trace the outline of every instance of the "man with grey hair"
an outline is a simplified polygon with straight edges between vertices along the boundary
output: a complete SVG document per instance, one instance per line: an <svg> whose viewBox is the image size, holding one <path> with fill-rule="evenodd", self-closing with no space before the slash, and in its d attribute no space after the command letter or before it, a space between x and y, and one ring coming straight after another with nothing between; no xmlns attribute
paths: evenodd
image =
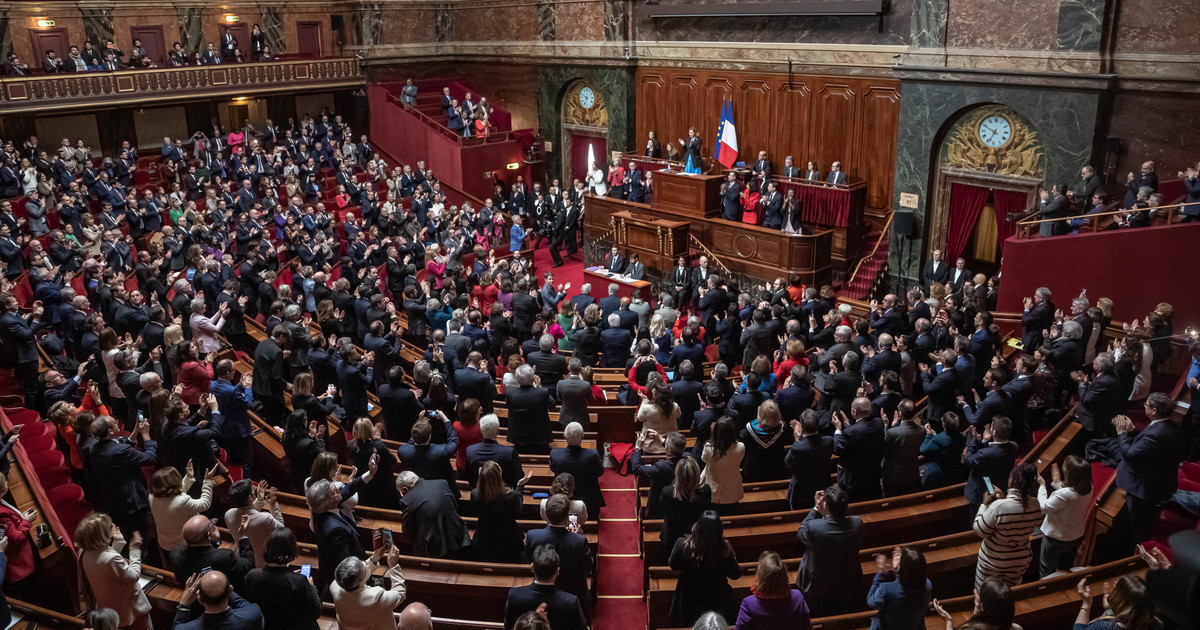
<svg viewBox="0 0 1200 630"><path fill-rule="evenodd" d="M144 412L149 416L148 409L150 395L162 388L162 376L156 372L152 371L148 371L141 374L138 379L141 390L136 393L134 404L135 408Z"/></svg>
<svg viewBox="0 0 1200 630"><path fill-rule="evenodd" d="M604 470L599 452L595 449L581 447L585 431L579 422L571 422L564 428L564 436L567 446L553 449L550 454L550 469L556 475L564 473L570 473L575 479L575 498L583 501L591 518L597 518L604 503L599 482Z"/></svg>
<svg viewBox="0 0 1200 630"><path fill-rule="evenodd" d="M489 414L482 417L479 422L482 439L480 443L469 445L466 450L466 463L468 479L473 486L477 483L479 469L485 461L496 461L501 467L503 481L511 487L515 487L524 474L518 453L512 446L502 445L497 442L499 423L498 417L494 414Z"/></svg>
<svg viewBox="0 0 1200 630"><path fill-rule="evenodd" d="M308 352L311 347L310 319L303 315L301 308L295 304L289 304L284 310L284 320L280 325L288 334L291 340L291 353L287 360L291 379L301 372L309 371L309 359Z"/></svg>
<svg viewBox="0 0 1200 630"><path fill-rule="evenodd" d="M669 330L673 328L675 323L679 316L679 312L675 308L676 304L674 299L671 295L663 294L660 299L660 306L653 314L662 317L665 327Z"/></svg>
<svg viewBox="0 0 1200 630"><path fill-rule="evenodd" d="M343 628L391 628L395 622L393 617L394 609L406 599L406 588L403 573L399 564L399 548L394 544L389 547L378 547L365 563L358 557L346 557L335 569L333 582L329 587L339 626ZM385 556L388 569L385 576L392 586L386 590L381 586L369 586L365 583L373 574Z"/></svg>
<svg viewBox="0 0 1200 630"><path fill-rule="evenodd" d="M610 314L616 312L620 306L621 299L618 295L619 287L618 283L610 283L608 287L608 295L598 301L602 317L606 322Z"/></svg>
<svg viewBox="0 0 1200 630"><path fill-rule="evenodd" d="M1039 287L1033 297L1024 299L1024 309L1022 320L1024 330L1022 340L1024 352L1031 354L1042 345L1046 332L1053 323L1056 310L1051 298L1051 291L1045 287Z"/></svg>
<svg viewBox="0 0 1200 630"><path fill-rule="evenodd" d="M1070 311L1073 320L1081 326L1081 334L1080 338L1085 347L1089 347L1094 326L1093 321L1088 317L1087 312L1090 306L1090 302L1084 295L1080 295L1072 300ZM1056 319L1062 320L1062 313L1056 313Z"/></svg>
<svg viewBox="0 0 1200 630"><path fill-rule="evenodd" d="M834 328L834 342L829 349L817 356L817 363L820 369L816 377L815 386L823 391L826 386L826 380L831 375L830 362L839 361L846 353L854 350L851 340L854 332L849 326L841 325Z"/></svg>
<svg viewBox="0 0 1200 630"><path fill-rule="evenodd" d="M585 283L580 286L579 294L569 300L579 314L582 314L586 307L597 302L591 295L592 287L590 283Z"/></svg>
<svg viewBox="0 0 1200 630"><path fill-rule="evenodd" d="M835 414L849 406L862 384L862 376L859 370L860 362L859 354L851 350L846 352L839 361L831 361L829 367L830 373L823 390L831 412Z"/></svg>
<svg viewBox="0 0 1200 630"><path fill-rule="evenodd" d="M572 357L567 365L568 375L566 379L559 380L556 385L556 394L561 406L559 413L559 423L567 427L572 423L581 423L586 424L590 422L588 407L591 396L591 384L581 378L582 363L578 357Z"/></svg>
<svg viewBox="0 0 1200 630"><path fill-rule="evenodd" d="M554 337L549 334L543 334L538 340L538 350L528 353L527 364L532 367L536 375L541 379L541 383L550 391L557 393L557 385L567 372L567 361L565 357L554 352L556 344Z"/></svg>
<svg viewBox="0 0 1200 630"><path fill-rule="evenodd" d="M608 328L602 330L600 335L602 358L600 366L624 369L630 357L630 349L633 342L633 334L627 329L621 327L621 317L615 312L607 316Z"/></svg>
<svg viewBox="0 0 1200 630"><path fill-rule="evenodd" d="M396 476L396 488L401 497L400 506L403 513L402 529L404 534L413 544L416 554L429 557L444 558L455 556L471 545L470 535L458 512L458 492L444 479L422 479L411 471L403 471Z"/></svg>
<svg viewBox="0 0 1200 630"><path fill-rule="evenodd" d="M1078 384L1079 401L1075 418L1082 426L1083 439L1110 437L1115 434L1113 419L1124 406L1126 396L1115 369L1115 359L1111 353L1103 352L1096 355L1092 362L1092 372L1090 376L1081 370L1073 371L1070 376L1073 381Z"/></svg>
<svg viewBox="0 0 1200 630"><path fill-rule="evenodd" d="M519 387L506 389L506 400L509 411L509 426L508 439L521 453L548 453L551 439L551 428L548 413L555 403L546 388L541 386L541 382L530 365L521 365L515 372Z"/></svg>
<svg viewBox="0 0 1200 630"><path fill-rule="evenodd" d="M206 304L204 298L198 297L190 301L191 317L190 315L190 324L193 339L199 342L200 350L205 353L217 352L221 347L221 342L218 336L225 323L225 316L229 311L228 304L223 304L212 317L205 317Z"/></svg>
<svg viewBox="0 0 1200 630"><path fill-rule="evenodd" d="M319 566L336 567L347 557L362 558L365 554L354 521L339 510L340 504L361 490L373 479L379 468L373 457L367 472L340 488L323 478L310 484L304 493L311 512L312 525L318 549ZM321 571L317 590L323 591L332 580L334 571Z"/></svg>

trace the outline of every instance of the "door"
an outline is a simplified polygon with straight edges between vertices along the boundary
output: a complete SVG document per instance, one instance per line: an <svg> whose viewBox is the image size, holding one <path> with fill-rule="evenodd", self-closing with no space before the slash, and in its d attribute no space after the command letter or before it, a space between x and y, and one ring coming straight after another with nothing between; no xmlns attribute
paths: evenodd
<svg viewBox="0 0 1200 630"><path fill-rule="evenodd" d="M131 45L134 40L139 40L147 55L159 67L167 67L167 50L163 27L159 25L152 25L148 26L130 26Z"/></svg>
<svg viewBox="0 0 1200 630"><path fill-rule="evenodd" d="M244 57L248 62L251 58L250 51L250 29L248 25L239 23L237 24L230 24L222 26L220 32L223 36L227 29L235 36L237 48L243 53ZM220 49L219 43L217 48Z"/></svg>
<svg viewBox="0 0 1200 630"><path fill-rule="evenodd" d="M41 71L46 52L51 50L55 52L57 58L64 59L69 55L70 41L67 29L63 27L30 30L30 37L34 59L22 60L33 70Z"/></svg>
<svg viewBox="0 0 1200 630"><path fill-rule="evenodd" d="M564 188L568 187L574 179L585 180L590 166L589 161L594 161L598 166L606 163L607 145L606 138L576 134L571 134L570 165L570 172L563 181Z"/></svg>
<svg viewBox="0 0 1200 630"><path fill-rule="evenodd" d="M316 21L303 21L297 23L297 54L303 57L319 57L321 54L321 23Z"/></svg>

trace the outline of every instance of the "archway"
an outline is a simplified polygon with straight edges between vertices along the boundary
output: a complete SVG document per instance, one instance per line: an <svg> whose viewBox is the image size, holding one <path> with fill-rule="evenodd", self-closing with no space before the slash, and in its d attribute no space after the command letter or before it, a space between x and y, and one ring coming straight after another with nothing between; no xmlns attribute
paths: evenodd
<svg viewBox="0 0 1200 630"><path fill-rule="evenodd" d="M933 160L935 177L925 239L929 250L942 249L950 262L960 255L968 260L968 267L976 271L993 272L999 267L1003 241L1014 232L1016 221L1037 203L1037 193L1044 180L1046 161L1038 133L1024 117L1008 106L992 103L969 108L948 124L943 142Z"/></svg>
<svg viewBox="0 0 1200 630"><path fill-rule="evenodd" d="M583 79L570 82L564 91L561 103L562 138L561 167L563 188L569 188L574 178L585 178L590 155L599 165L608 162L608 111L605 96L599 89Z"/></svg>

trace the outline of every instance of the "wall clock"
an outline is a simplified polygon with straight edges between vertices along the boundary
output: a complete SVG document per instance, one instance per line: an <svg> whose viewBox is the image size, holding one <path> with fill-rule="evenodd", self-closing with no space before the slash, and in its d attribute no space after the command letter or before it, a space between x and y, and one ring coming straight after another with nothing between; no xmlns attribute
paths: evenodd
<svg viewBox="0 0 1200 630"><path fill-rule="evenodd" d="M1009 120L1000 115L993 115L984 119L980 124L978 131L980 140L987 146L991 148L997 148L1002 147L1008 143L1012 136L1012 126Z"/></svg>
<svg viewBox="0 0 1200 630"><path fill-rule="evenodd" d="M586 109L591 109L595 104L596 100L596 96L592 88L584 86L579 93L579 101L582 107Z"/></svg>

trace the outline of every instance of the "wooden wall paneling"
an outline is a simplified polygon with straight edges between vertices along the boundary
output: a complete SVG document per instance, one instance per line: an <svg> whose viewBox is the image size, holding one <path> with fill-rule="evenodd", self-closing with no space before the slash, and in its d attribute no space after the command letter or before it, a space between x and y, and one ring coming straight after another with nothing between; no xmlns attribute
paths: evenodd
<svg viewBox="0 0 1200 630"><path fill-rule="evenodd" d="M759 150L767 150L770 159L779 165L777 169L782 168L784 156L789 153L781 139L772 135L775 112L779 109L775 103L775 91L767 81L757 77L740 80L734 100L734 113L739 145L739 160L751 163L756 159Z"/></svg>
<svg viewBox="0 0 1200 630"><path fill-rule="evenodd" d="M898 119L896 115L900 102L899 90L892 86L872 85L863 96L860 134L854 152L859 176L867 181L866 213L882 218L890 209L892 198L892 187L896 148Z"/></svg>
<svg viewBox="0 0 1200 630"><path fill-rule="evenodd" d="M816 156L809 148L809 139L811 132L812 91L806 80L795 77L790 83L784 78L777 83L770 127L775 150L771 155L777 163L777 168L782 170L784 157L792 155L796 166L804 172L807 161L816 160ZM822 168L827 165L818 165Z"/></svg>
<svg viewBox="0 0 1200 630"><path fill-rule="evenodd" d="M702 155L707 158L715 155L718 138L716 134L719 124L723 100L734 96L734 84L727 75L708 74L703 81L703 106L702 114L699 118L698 131L703 140Z"/></svg>
<svg viewBox="0 0 1200 630"><path fill-rule="evenodd" d="M814 84L813 113L810 124L811 129L809 149L811 155L816 155L824 178L829 171L834 161L840 162L849 179L853 182L860 177L854 170L854 157L850 151L853 141L853 132L857 122L856 92L848 81L818 79Z"/></svg>
<svg viewBox="0 0 1200 630"><path fill-rule="evenodd" d="M667 98L667 87L666 80L661 73L641 73L638 79L636 94L636 137L631 149L640 154L644 154L649 131L654 130L665 152L665 145L669 136L663 126L663 117L664 105Z"/></svg>
<svg viewBox="0 0 1200 630"><path fill-rule="evenodd" d="M682 148L678 146L678 139L686 139L688 127L696 126L698 133L705 137L702 123L703 101L701 90L703 77L696 73L680 73L670 79L665 111L666 117L662 125L667 130L661 140L665 157L667 143L675 143L682 157ZM711 154L712 140L710 130L702 147L702 154Z"/></svg>

